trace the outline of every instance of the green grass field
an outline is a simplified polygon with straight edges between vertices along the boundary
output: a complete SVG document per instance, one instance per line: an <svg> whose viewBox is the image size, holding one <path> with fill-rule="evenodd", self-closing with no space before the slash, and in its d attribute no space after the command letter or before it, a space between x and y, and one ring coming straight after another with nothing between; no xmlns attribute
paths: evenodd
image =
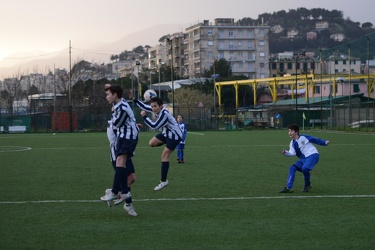
<svg viewBox="0 0 375 250"><path fill-rule="evenodd" d="M312 190L308 193L302 193L303 177L301 173L297 173L293 194L279 194L278 190L284 187L289 167L297 158L286 158L281 153L282 148L288 149L289 141L287 130L267 131L200 132L188 134L185 155L186 164L177 164L175 153L171 159L169 178L170 185L161 191L153 191L160 178L160 157L162 148L148 148L148 140L156 133L142 132L134 160L137 180L132 189L137 217L129 217L121 205L110 208L99 199L112 184L113 172L109 159L109 144L105 133L41 134L0 134L1 193L0 202L0 249L317 249L373 249L375 244L375 166L374 162L375 134L360 134L326 131L305 131L309 134L332 141L328 147L317 146L322 158L312 173Z"/></svg>

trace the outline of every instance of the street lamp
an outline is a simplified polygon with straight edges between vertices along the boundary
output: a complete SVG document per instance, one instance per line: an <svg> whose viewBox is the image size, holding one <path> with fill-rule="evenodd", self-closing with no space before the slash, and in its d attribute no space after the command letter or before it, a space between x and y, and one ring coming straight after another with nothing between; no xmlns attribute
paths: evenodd
<svg viewBox="0 0 375 250"><path fill-rule="evenodd" d="M140 61L137 60L136 62L137 70L138 78L137 76L138 86L138 99L140 99L141 95L141 90L142 92L141 85L139 79L140 76L139 75L140 72L139 71Z"/></svg>

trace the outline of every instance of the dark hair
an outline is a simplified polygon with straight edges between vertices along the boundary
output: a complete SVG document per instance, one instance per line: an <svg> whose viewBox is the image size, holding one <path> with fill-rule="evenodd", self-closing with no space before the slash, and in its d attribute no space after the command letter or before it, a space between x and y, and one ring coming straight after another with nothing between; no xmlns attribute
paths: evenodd
<svg viewBox="0 0 375 250"><path fill-rule="evenodd" d="M150 103L156 102L159 106L162 106L163 104L163 100L161 98L157 97L153 97L150 99Z"/></svg>
<svg viewBox="0 0 375 250"><path fill-rule="evenodd" d="M182 120L183 119L183 115L179 114L178 113L177 117L180 116L181 116Z"/></svg>
<svg viewBox="0 0 375 250"><path fill-rule="evenodd" d="M299 126L296 124L292 124L288 126L288 129L295 131L298 135L299 133Z"/></svg>
<svg viewBox="0 0 375 250"><path fill-rule="evenodd" d="M112 94L116 93L118 98L122 98L123 92L123 91L122 87L121 87L117 85L112 85L114 86L110 86L107 90L109 90Z"/></svg>

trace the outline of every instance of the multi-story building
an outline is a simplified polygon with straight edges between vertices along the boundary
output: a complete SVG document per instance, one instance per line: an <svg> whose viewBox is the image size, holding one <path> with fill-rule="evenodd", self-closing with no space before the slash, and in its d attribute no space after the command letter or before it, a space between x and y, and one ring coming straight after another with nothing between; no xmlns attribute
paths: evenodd
<svg viewBox="0 0 375 250"><path fill-rule="evenodd" d="M249 79L260 78L264 78L269 76L268 60L269 54L269 46L268 35L270 26L242 26L234 22L233 18L217 18L212 25L208 20L186 28L185 33L177 33L171 36L168 44L167 44L169 52L166 54L174 56L168 58L170 64L173 60L173 66L175 70L180 76L193 78L202 76L204 72L210 68L214 61L224 58L230 63L233 75L246 75Z"/></svg>
<svg viewBox="0 0 375 250"><path fill-rule="evenodd" d="M165 41L164 44L162 43L154 47L150 47L148 50L148 64L149 62L148 68L151 70L157 71L161 66L161 65L165 63L166 60L167 46Z"/></svg>

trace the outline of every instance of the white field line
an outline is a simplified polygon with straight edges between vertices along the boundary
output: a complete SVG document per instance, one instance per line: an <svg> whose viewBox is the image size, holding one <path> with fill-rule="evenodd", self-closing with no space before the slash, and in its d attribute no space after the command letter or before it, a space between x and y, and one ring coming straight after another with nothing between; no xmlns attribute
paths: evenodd
<svg viewBox="0 0 375 250"><path fill-rule="evenodd" d="M133 199L133 201L138 202L148 202L169 201L211 201L234 200L263 200L286 199L322 199L326 198L345 199L349 198L353 199L362 198L375 198L375 193L374 195L370 194L371 195L327 195L305 196L274 196L252 197L234 197L212 198L171 198L149 199ZM43 200L39 201L4 201L0 202L0 205L9 204L17 204L40 203L98 203L103 201L97 200Z"/></svg>
<svg viewBox="0 0 375 250"><path fill-rule="evenodd" d="M0 153L8 152L15 152L33 150L86 150L99 149L108 148L107 146L97 147L84 147L86 148L78 147L80 148L71 147L63 148L65 147L59 148L35 148L37 147L32 148L23 146L0 146ZM207 148L233 148L254 147L286 147L286 144L274 145L271 144L267 145L259 145L241 144L238 144L234 145L206 145L202 146L196 145L189 145L190 148L198 148L202 147ZM336 146L375 146L375 143L357 144L334 144L330 143L329 147ZM137 146L137 148L150 148L147 146ZM10 147L14 147L14 149L6 149Z"/></svg>

